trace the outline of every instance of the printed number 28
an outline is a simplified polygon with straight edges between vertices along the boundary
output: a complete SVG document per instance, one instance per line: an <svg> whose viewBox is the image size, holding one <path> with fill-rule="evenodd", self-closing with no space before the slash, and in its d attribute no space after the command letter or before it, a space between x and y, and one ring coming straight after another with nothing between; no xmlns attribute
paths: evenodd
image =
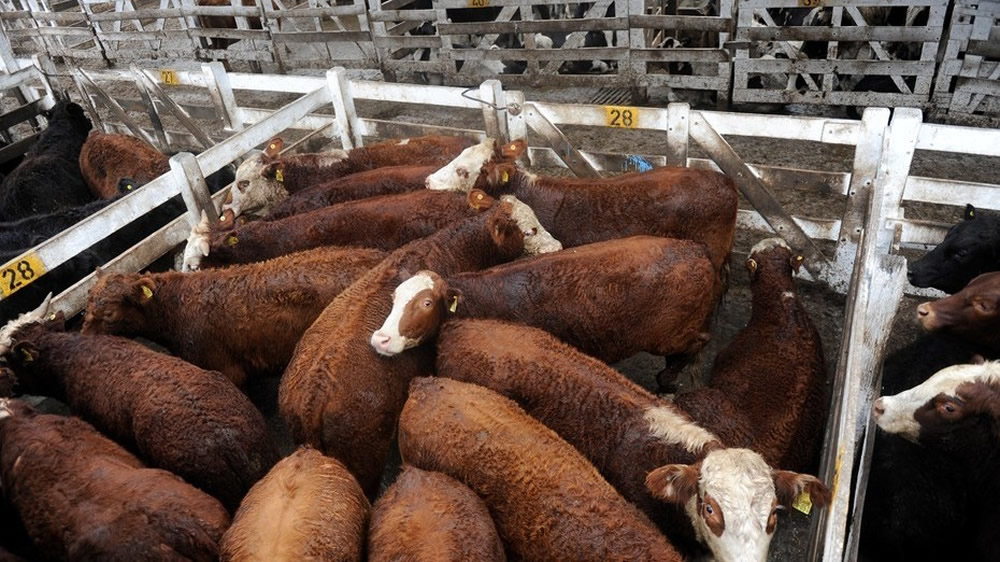
<svg viewBox="0 0 1000 562"><path fill-rule="evenodd" d="M12 292L23 284L23 281L29 281L35 277L35 273L28 261L20 261L11 268L6 269L2 271L3 282L6 283L6 292Z"/></svg>
<svg viewBox="0 0 1000 562"><path fill-rule="evenodd" d="M628 107L612 107L606 107L606 125L610 127L623 128L636 128L638 119L638 113L634 108Z"/></svg>

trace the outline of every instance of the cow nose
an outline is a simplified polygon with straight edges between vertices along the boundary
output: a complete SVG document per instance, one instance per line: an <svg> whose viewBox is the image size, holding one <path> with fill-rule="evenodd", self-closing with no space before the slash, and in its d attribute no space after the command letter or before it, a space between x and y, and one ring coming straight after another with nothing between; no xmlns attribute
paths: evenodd
<svg viewBox="0 0 1000 562"><path fill-rule="evenodd" d="M376 331L373 335L371 339L372 344L377 348L384 350L388 348L391 341L391 336L385 334L380 331Z"/></svg>
<svg viewBox="0 0 1000 562"><path fill-rule="evenodd" d="M918 316L923 317L927 317L930 313L930 307L929 303L921 303L917 308L917 312Z"/></svg>
<svg viewBox="0 0 1000 562"><path fill-rule="evenodd" d="M873 404L872 408L872 412L875 420L881 419L879 418L884 415L885 411L884 403L882 398L877 398Z"/></svg>
<svg viewBox="0 0 1000 562"><path fill-rule="evenodd" d="M425 188L430 189L431 187L431 180L429 177L425 179Z"/></svg>

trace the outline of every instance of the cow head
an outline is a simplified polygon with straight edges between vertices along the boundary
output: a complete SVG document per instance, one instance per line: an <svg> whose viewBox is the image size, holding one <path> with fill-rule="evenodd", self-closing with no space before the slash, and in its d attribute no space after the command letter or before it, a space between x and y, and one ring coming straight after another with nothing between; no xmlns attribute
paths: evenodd
<svg viewBox="0 0 1000 562"><path fill-rule="evenodd" d="M748 255L746 266L752 282L769 274L790 278L793 273L799 270L804 260L803 256L793 251L783 239L775 237L762 240L753 247Z"/></svg>
<svg viewBox="0 0 1000 562"><path fill-rule="evenodd" d="M955 225L950 229L942 242L919 260L910 265L908 275L910 283L917 287L933 287L949 293L957 293L970 281L979 274L1000 269L1000 216L975 209L972 205L967 205L964 214L964 220Z"/></svg>
<svg viewBox="0 0 1000 562"><path fill-rule="evenodd" d="M806 494L813 505L823 508L831 502L830 490L815 477L788 471L772 469L759 454L747 449L728 448L710 451L701 461L690 465L674 464L660 467L647 474L646 486L655 498L684 507L699 539L709 548L718 562L765 562L771 540L776 529L778 509L792 505L801 494Z"/></svg>
<svg viewBox="0 0 1000 562"><path fill-rule="evenodd" d="M10 352L14 345L15 337L21 330L27 326L49 320L54 320L55 316L52 313L51 301L52 293L49 293L39 307L32 311L23 313L0 329L0 357Z"/></svg>
<svg viewBox="0 0 1000 562"><path fill-rule="evenodd" d="M425 184L428 189L469 192L487 177L494 167L502 163L508 163L520 157L526 149L526 142L522 139L502 144L492 139L487 140L467 148L448 164L427 177Z"/></svg>
<svg viewBox="0 0 1000 562"><path fill-rule="evenodd" d="M77 134L86 137L92 129L92 123L81 106L71 101L60 101L53 106L50 110L43 112L43 115L53 123L62 122L68 123Z"/></svg>
<svg viewBox="0 0 1000 562"><path fill-rule="evenodd" d="M458 291L448 287L447 283L435 272L424 270L417 273L396 287L393 293L393 308L380 329L374 332L371 338L371 344L377 353L387 356L393 356L435 337L446 313L455 311L459 297Z"/></svg>
<svg viewBox="0 0 1000 562"><path fill-rule="evenodd" d="M919 385L895 395L879 397L873 404L872 411L877 425L886 432L899 435L913 442L939 445L965 437L961 433L972 434L979 433L984 425L991 440L995 440L998 435L995 416L1000 380L1000 362L983 362L976 364L954 365L941 370Z"/></svg>
<svg viewBox="0 0 1000 562"><path fill-rule="evenodd" d="M141 333L147 326L145 307L153 300L156 287L155 281L149 275L104 273L98 268L96 283L89 292L82 333L87 334L130 334Z"/></svg>
<svg viewBox="0 0 1000 562"><path fill-rule="evenodd" d="M230 191L231 200L223 205L223 211L230 209L235 217L243 214L266 215L272 206L288 197L289 192L284 185L284 163L279 155L285 144L280 137L269 140L263 152L252 151L236 170L234 188Z"/></svg>
<svg viewBox="0 0 1000 562"><path fill-rule="evenodd" d="M939 331L955 334L980 345L985 345L1000 353L1000 271L981 275L975 278L964 288L955 294L935 301L923 303L917 307L917 318L925 330L930 332Z"/></svg>
<svg viewBox="0 0 1000 562"><path fill-rule="evenodd" d="M203 209L201 216L200 222L193 227L189 235L183 254L183 260L179 271L186 272L197 271L200 269L203 258L208 256L210 252L211 244L210 236L211 232L211 227L206 213ZM223 215L230 225L234 225L235 221L231 210L226 210Z"/></svg>

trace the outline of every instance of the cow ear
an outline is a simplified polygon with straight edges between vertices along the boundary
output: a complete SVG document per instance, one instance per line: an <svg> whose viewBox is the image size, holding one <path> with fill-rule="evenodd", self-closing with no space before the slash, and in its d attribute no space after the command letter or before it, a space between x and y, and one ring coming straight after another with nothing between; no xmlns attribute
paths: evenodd
<svg viewBox="0 0 1000 562"><path fill-rule="evenodd" d="M462 292L456 288L448 287L445 292L445 301L448 307L447 309L449 313L455 313L462 298Z"/></svg>
<svg viewBox="0 0 1000 562"><path fill-rule="evenodd" d="M512 216L512 207L510 203L505 202L500 206L501 212L496 213L490 220L491 232L493 239L497 246L504 247L511 236L516 235L523 241L523 234Z"/></svg>
<svg viewBox="0 0 1000 562"><path fill-rule="evenodd" d="M283 141L280 137L276 137L268 141L266 148L265 146L264 154L267 158L274 159L278 157L284 145Z"/></svg>
<svg viewBox="0 0 1000 562"><path fill-rule="evenodd" d="M659 467L647 474L645 481L646 487L653 496L668 503L683 505L696 494L698 481L700 474L700 465L671 464Z"/></svg>
<svg viewBox="0 0 1000 562"><path fill-rule="evenodd" d="M131 297L133 301L139 304L144 304L150 301L154 295L155 283L150 277L143 277L134 282Z"/></svg>
<svg viewBox="0 0 1000 562"><path fill-rule="evenodd" d="M96 267L95 268L95 278L99 279L105 275L107 274L102 267L98 266Z"/></svg>
<svg viewBox="0 0 1000 562"><path fill-rule="evenodd" d="M811 504L821 508L829 505L832 499L832 494L828 487L814 476L783 470L773 470L772 475L774 480L775 490L779 504L786 507L791 507L801 494L807 494Z"/></svg>
<svg viewBox="0 0 1000 562"><path fill-rule="evenodd" d="M477 211L482 211L490 208L496 200L483 191L478 189L472 189L468 195L468 202L471 208Z"/></svg>
<svg viewBox="0 0 1000 562"><path fill-rule="evenodd" d="M525 139L518 139L506 144L501 147L500 154L501 158L508 160L516 160L522 156L525 152L527 147Z"/></svg>
<svg viewBox="0 0 1000 562"><path fill-rule="evenodd" d="M500 187L508 185L513 178L517 170L516 166L512 163L501 163L492 166L487 177L487 182L489 186L496 186Z"/></svg>
<svg viewBox="0 0 1000 562"><path fill-rule="evenodd" d="M271 162L262 168L261 175L270 180L275 180L282 183L284 178L283 176L284 164L281 162Z"/></svg>
<svg viewBox="0 0 1000 562"><path fill-rule="evenodd" d="M974 206L968 203L965 208L964 215L963 214L964 220L972 220L975 218L976 210Z"/></svg>
<svg viewBox="0 0 1000 562"><path fill-rule="evenodd" d="M27 364L33 362L38 358L39 354L37 347L33 343L26 341L19 341L12 346L10 354L17 361L21 364Z"/></svg>
<svg viewBox="0 0 1000 562"><path fill-rule="evenodd" d="M793 270L797 272L800 268L805 258L800 254L794 254L789 258L789 263Z"/></svg>
<svg viewBox="0 0 1000 562"><path fill-rule="evenodd" d="M985 364L985 358L983 355L976 353L971 357L969 362L974 365L981 365Z"/></svg>

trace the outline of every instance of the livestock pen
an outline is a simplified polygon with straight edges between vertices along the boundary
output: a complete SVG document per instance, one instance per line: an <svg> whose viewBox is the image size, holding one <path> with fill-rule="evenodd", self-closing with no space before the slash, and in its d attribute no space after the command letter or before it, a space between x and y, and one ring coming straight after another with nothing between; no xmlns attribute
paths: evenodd
<svg viewBox="0 0 1000 562"><path fill-rule="evenodd" d="M207 146L197 157L184 153L171 158L171 171L0 268L26 286L102 238L178 193L183 195L189 211L104 266L109 271L139 271L181 244L204 208L215 218L225 191L210 198L203 178L279 134L298 140L286 150L314 149L329 144L351 149L369 139L403 137L436 132L483 138L528 139L530 167L557 173L559 168L582 177L662 165L684 165L720 169L736 181L744 198L738 216L737 265L755 240L776 233L805 256L806 305L822 330L833 375L833 393L821 476L835 491L831 509L815 514L808 540L801 536L792 552L802 552L807 541L810 560L851 560L855 548L871 431L868 412L879 385L879 372L894 316L908 288L905 278L905 260L897 251L924 250L940 240L950 216L947 207L969 203L1000 210L1000 187L988 181L931 177L926 164L915 174L911 164L925 154L946 153L961 157L1000 157L1000 131L923 123L920 110L868 108L860 120L697 111L682 103L663 108L585 105L540 100L529 92L503 89L498 81L487 81L478 88L436 87L350 79L346 70L337 68L319 77L228 73L216 63L195 71L152 72L141 70L80 71L75 77L96 123L110 130L123 128L158 142L189 141ZM55 308L73 316L83 308L95 275L90 275L54 298ZM735 265L724 310L747 304L746 288ZM641 358L618 366L647 385L651 360ZM718 340L738 328L746 310L721 314ZM42 264L42 273L30 280L15 276L21 262ZM292 99L278 109L260 109L253 104L276 99ZM128 116L125 108L147 112L149 124ZM913 206L923 214L915 217L903 214ZM119 94L134 90L134 98Z"/></svg>

